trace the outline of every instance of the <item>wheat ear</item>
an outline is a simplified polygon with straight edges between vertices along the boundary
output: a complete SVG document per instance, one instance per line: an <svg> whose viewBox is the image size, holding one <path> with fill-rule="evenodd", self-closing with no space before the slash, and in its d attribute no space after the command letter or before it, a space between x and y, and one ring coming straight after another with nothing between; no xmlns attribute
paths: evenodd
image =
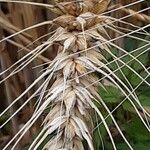
<svg viewBox="0 0 150 150"><path fill-rule="evenodd" d="M133 149L122 132L110 111L103 100L97 93L97 88L98 84L92 84L97 83L98 79L93 72L99 72L115 84L130 101L139 116L149 131L149 127L145 122L136 106L131 99L126 93L121 86L125 88L125 89L140 107L145 115L149 116L149 114L145 111L136 97L127 87L115 74L115 73L108 68L106 64L107 61L101 52L101 51L105 51L111 55L116 61L117 59L110 50L110 46L116 47L120 50L117 46L109 41L109 37L105 27L115 30L110 17L102 15L107 9L111 1L112 0L97 0L69 1L57 0L55 6L29 2L23 2L21 3L46 7L60 16L55 19L29 28L33 28L44 24L48 24L52 23L58 26L58 27L53 36L44 43L36 48L21 60L25 60L29 56L31 57L14 70L10 76L21 70L26 65L31 62L34 58L38 57L51 46L54 44L58 44L58 50L56 58L52 61L41 76L12 103L0 116L1 116L16 102L23 96L36 84L43 78L46 78L45 82L37 90L10 118L11 119L18 112L35 96L39 93L40 94L36 108L32 116L24 126L4 148L4 150L18 137L18 138L12 148L15 149L15 147L26 132L42 114L47 108L49 111L43 122L43 128L30 146L29 149L37 150L40 145L45 141L45 139L50 137L50 140L44 145L43 149L52 150L84 150L83 141L84 139L86 141L90 150L94 150L92 138L92 132L94 128L92 119L93 111L97 113L105 127L112 143L114 149L116 149L115 143L109 128L102 114L95 104L96 103L100 103L105 108L122 137L130 149ZM52 78L55 78L55 81L49 89L49 83ZM115 79L122 85L120 86L115 80ZM0 41L9 40L6 38ZM128 64L121 63L128 67ZM146 81L142 77L142 81ZM137 61L135 57L132 58ZM11 2L17 2L16 0ZM26 31L26 29L20 32Z"/></svg>
<svg viewBox="0 0 150 150"><path fill-rule="evenodd" d="M93 82L94 82L98 79L92 74L89 74L83 77L78 78L80 75L85 74L90 71L96 70L98 66L103 64L101 60L106 60L101 54L98 48L94 48L87 52L86 49L92 46L94 46L92 41L96 39L92 37L95 36L99 37L99 42L103 43L106 39L107 35L105 31L101 26L106 21L101 16L97 17L95 14L103 13L107 8L110 1L106 0L105 1L95 2L91 1L77 2L66 5L61 4L57 9L52 11L59 12L61 16L56 19L54 23L60 26L64 30L62 35L55 41L59 43L59 48L58 53L59 59L52 65L57 66L54 69L56 80L49 91L47 98L47 107L53 100L53 108L47 116L44 121L44 127L39 135L32 144L29 149L37 149L39 145L43 142L46 137L54 132L56 134L44 147L44 149L76 149L83 149L82 139L86 140L90 149L93 150L94 148L92 140L92 132L93 126L89 111L90 113L93 108L98 113L102 120L104 124L112 142L114 149L116 149L115 144L109 129L101 113L94 104L94 100L98 99L99 97L96 91L96 86L94 85L87 89L86 87ZM96 26L99 25L98 29L94 29L89 31L84 31L84 29L88 29ZM108 49L108 44L103 44L100 49ZM75 54L70 57L66 57L71 54ZM86 50L82 53L77 53L84 50ZM67 12L69 14L63 14L63 12ZM128 142L127 143L132 150L132 148Z"/></svg>

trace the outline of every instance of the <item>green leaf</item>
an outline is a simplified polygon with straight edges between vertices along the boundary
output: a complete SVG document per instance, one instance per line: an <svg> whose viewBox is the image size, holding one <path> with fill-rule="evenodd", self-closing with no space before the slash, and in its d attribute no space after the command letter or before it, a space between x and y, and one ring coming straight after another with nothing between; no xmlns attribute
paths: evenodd
<svg viewBox="0 0 150 150"><path fill-rule="evenodd" d="M148 143L139 143L134 145L133 148L137 150L149 150L150 148L150 142Z"/></svg>
<svg viewBox="0 0 150 150"><path fill-rule="evenodd" d="M150 97L149 97L145 95L140 95L139 98L140 101L143 106L150 106Z"/></svg>
<svg viewBox="0 0 150 150"><path fill-rule="evenodd" d="M105 87L106 89L105 91L104 89L100 87L99 89L99 93L102 99L107 103L115 103L120 102L122 95L119 89L115 87L111 86L107 86Z"/></svg>
<svg viewBox="0 0 150 150"><path fill-rule="evenodd" d="M137 58L142 64L146 66L148 63L150 59L149 56L149 51L148 51L144 53ZM143 69L143 68L135 59L133 67L136 71ZM136 56L140 54L144 51L148 49L149 48L149 44L148 46L146 46L143 48L142 48L134 53L132 54L135 56ZM147 44L147 42L141 42L138 46L138 48L143 46ZM147 36L145 39L145 40L150 41L150 36Z"/></svg>
<svg viewBox="0 0 150 150"><path fill-rule="evenodd" d="M122 144L118 144L117 147L118 150L128 150L128 146L124 143L120 143Z"/></svg>
<svg viewBox="0 0 150 150"><path fill-rule="evenodd" d="M142 86L141 87L139 91L139 95L144 95L148 97L150 97L150 93L149 90L150 92L150 87L148 86L144 86L146 85Z"/></svg>
<svg viewBox="0 0 150 150"><path fill-rule="evenodd" d="M136 86L142 81L137 75L133 73L130 77L130 83L134 86Z"/></svg>
<svg viewBox="0 0 150 150"><path fill-rule="evenodd" d="M133 112L134 109L130 102L127 100L125 100L127 101L122 104L124 110L126 111Z"/></svg>
<svg viewBox="0 0 150 150"><path fill-rule="evenodd" d="M150 143L150 134L145 127L139 118L136 118L134 119L128 123L125 127L125 131L126 131L128 136L132 139L135 141L133 142L140 142L149 141Z"/></svg>
<svg viewBox="0 0 150 150"><path fill-rule="evenodd" d="M133 39L134 38L125 37L124 44L125 51L126 50L129 52L137 48L137 40Z"/></svg>
<svg viewBox="0 0 150 150"><path fill-rule="evenodd" d="M130 143L132 146L134 150L149 150L150 147L150 143L149 143L143 142L145 143L133 143L135 144L131 143L133 144ZM118 144L117 147L118 150L128 150L129 149L125 143L120 143L122 144Z"/></svg>

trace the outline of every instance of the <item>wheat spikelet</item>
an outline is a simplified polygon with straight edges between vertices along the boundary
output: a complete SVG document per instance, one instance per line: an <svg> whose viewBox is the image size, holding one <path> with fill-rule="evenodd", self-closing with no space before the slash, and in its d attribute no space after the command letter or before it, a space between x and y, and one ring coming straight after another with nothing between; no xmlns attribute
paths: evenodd
<svg viewBox="0 0 150 150"><path fill-rule="evenodd" d="M15 149L17 144L26 132L42 114L52 103L52 107L49 111L43 122L42 129L29 148L29 150L33 149L36 150L44 142L46 138L52 135L51 139L44 145L43 149L52 150L84 150L83 139L87 142L89 149L94 150L94 147L92 137L92 132L94 128L92 119L93 111L96 111L107 131L114 149L116 149L115 143L110 130L106 122L104 117L95 104L96 103L101 103L108 113L122 137L130 149L133 149L122 132L112 114L102 99L97 92L98 82L97 84L98 79L93 72L98 72L107 77L110 81L116 85L129 100L146 127L149 131L149 126L145 122L136 106L130 97L131 96L139 106L146 116L150 116L147 111L143 108L133 92L130 91L127 87L110 69L106 64L107 60L101 51L105 51L111 55L116 60L118 59L124 65L135 72L138 75L132 68L123 62L112 53L110 49L111 46L116 47L122 51L125 51L112 43L106 29L110 29L117 32L115 27L113 24L114 18L104 15L111 1L109 0L91 0L75 1L67 0L69 1L57 0L55 6L41 5L47 7L58 15L58 17L52 21L48 21L29 28L33 28L45 24L54 24L58 27L53 35L45 42L23 57L20 61L26 60L29 55L31 57L25 62L21 64L6 78L0 82L1 83L11 76L17 73L35 58L37 57L41 57L40 55L55 43L58 45L57 57L52 61L46 60L49 64L42 75L7 108L0 116L1 116L16 102L32 88L37 83L42 79L46 78L45 82L37 90L7 121L3 126L35 96L40 93L37 105L32 117L18 133L4 148L5 150L14 139L18 137L16 142L11 149ZM55 77L55 81L49 89L50 80ZM123 86L130 96L120 87ZM139 61L130 54L127 54L137 61ZM139 76L142 80L148 84L147 81ZM115 78L121 85L115 82ZM0 41L8 40L7 38ZM148 72L144 66L142 67ZM29 3L33 5L35 3ZM20 32L20 33L26 30L26 29ZM3 71L0 75L4 73Z"/></svg>

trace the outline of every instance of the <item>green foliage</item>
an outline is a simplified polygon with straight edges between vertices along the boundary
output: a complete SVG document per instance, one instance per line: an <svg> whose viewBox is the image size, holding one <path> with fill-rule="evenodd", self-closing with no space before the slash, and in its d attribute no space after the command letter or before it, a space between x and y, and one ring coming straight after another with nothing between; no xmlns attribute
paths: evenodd
<svg viewBox="0 0 150 150"><path fill-rule="evenodd" d="M105 99L103 100L107 103L114 103L119 102L121 97L122 97L122 95L118 88L112 86L108 86L106 87L105 88L105 89L101 87L99 88L99 92L102 99Z"/></svg>
<svg viewBox="0 0 150 150"><path fill-rule="evenodd" d="M134 87L138 85L142 80L134 73L136 72L144 78L148 75L147 74L143 68L143 66L148 67L150 63L150 56L149 51L145 51L149 48L149 46L147 42L141 42L136 40L130 39L132 38L127 38L125 41L125 49L129 52L131 53L131 54L132 55L127 55L123 57L119 56L116 57L121 57L121 60L125 63L127 64L125 65L118 60L119 64L119 65L121 68L121 70L120 72L120 70L116 71L116 75L120 78L125 82L126 82L121 72L121 71L123 72L123 73L127 78L132 85ZM118 67L115 61L108 66L115 71ZM138 51L132 52L132 53L130 52L137 48L140 48L140 49ZM147 36L145 39L145 40L150 41L150 36ZM116 50L115 50L114 54L118 55L117 54ZM129 67L131 67L135 72L132 71ZM141 63L141 64L137 61L138 59ZM135 58L131 57L134 56ZM128 67L127 67L126 65L128 65ZM114 47L113 50L114 52ZM140 47L142 47L141 49ZM122 67L120 66L124 66Z"/></svg>
<svg viewBox="0 0 150 150"><path fill-rule="evenodd" d="M131 144L134 150L149 150L150 146L150 134L145 127L141 121L138 117L135 110L128 99L126 99L119 108L117 108L113 114L113 115L117 121L121 129ZM130 53L143 64L143 66L138 62L130 56L126 54L126 56L121 58L122 61L126 63L130 67L124 66L123 68L122 66L121 70L116 71L115 74L125 83L129 85L126 80L126 79L130 82L131 86L134 88L142 82L142 79L137 76L129 67L134 69L142 78L146 78L148 74L143 68L144 65L147 69L149 67L150 61L150 56L149 51L145 52L144 51L148 49L149 45L142 48L136 52ZM119 105L125 98L125 97L121 92L119 89L114 86L110 85L103 87L99 87L99 93L101 97L111 111L115 109L117 105ZM96 150L98 150L102 149L102 143L100 139L100 134L102 138L106 150L111 150L113 149L105 128L104 128L103 124L100 124L95 130L94 135L96 142ZM136 89L136 93L140 102L141 102L142 106L149 109L150 111L150 87L148 87L144 82ZM124 142L119 133L112 122L110 117L106 119L106 121L111 131L112 127L118 132L115 136L112 132L112 135L115 140L116 145L118 150L128 150L129 148ZM139 42L138 40L134 40L130 38L126 38L125 43L125 49L129 52L130 52L139 47L141 47L147 44L146 42ZM114 72L118 67L117 65L121 66L123 65L122 63L118 61L118 65L114 62L109 65L109 66ZM101 106L99 108L102 112L104 114L107 116L106 110ZM133 101L138 109L138 110L142 112L140 107L138 106L134 100ZM117 56L117 50L113 47L113 51L116 56ZM150 37L146 37L145 39L150 41ZM114 60L112 58L108 56L109 61L110 60ZM146 80L148 83L150 80L148 77ZM126 78L125 80L124 76L121 74L123 73L124 74Z"/></svg>
<svg viewBox="0 0 150 150"><path fill-rule="evenodd" d="M147 131L147 130L139 119L140 118L136 118L134 119L133 119L128 123L127 124L125 127L126 132L128 136L132 139L133 139L133 142L138 143L146 142L150 142L150 133L148 132Z"/></svg>

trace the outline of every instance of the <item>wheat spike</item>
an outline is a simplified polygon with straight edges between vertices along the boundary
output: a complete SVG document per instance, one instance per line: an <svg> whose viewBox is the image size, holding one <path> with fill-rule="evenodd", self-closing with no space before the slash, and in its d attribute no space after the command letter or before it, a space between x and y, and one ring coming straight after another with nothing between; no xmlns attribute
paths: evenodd
<svg viewBox="0 0 150 150"><path fill-rule="evenodd" d="M87 49L87 48L92 46L92 41L96 36L99 40L98 41L102 42L106 40L101 34L106 36L103 28L101 30L95 29L88 31L84 31L84 29L90 29L98 24L105 23L105 19L100 16L98 17L94 15L101 13L107 10L108 5L110 0L96 1L85 0L84 2L80 2L68 3L66 6L65 3L58 4L58 9L56 6L55 12L61 12L61 16L55 19L54 23L62 27L64 33L56 40L62 45L57 53L62 57L56 61L54 65L59 61L59 67L55 66L55 71L57 75L55 82L49 91L48 97L53 97L54 106L50 112L47 116L44 121L44 128L42 131L42 136L35 139L34 143L30 146L30 150L31 148L37 149L38 147L43 141L47 136L55 131L56 135L46 144L44 148L49 150L54 149L83 149L82 141L84 138L87 142L90 149L94 150L92 139L92 133L91 131L93 127L91 118L88 112L90 110L93 108L97 111L103 121L112 142L114 149L116 149L115 144L111 135L109 128L104 120L102 115L95 106L93 101L93 97L98 98L94 85L90 87L89 92L87 92L86 87L90 84L92 76L92 82L98 80L93 75L89 75L79 78L80 75L84 74L89 71L93 70L92 66L96 67L102 64L101 60L106 59L99 53L98 49L94 48L90 51L85 51L84 53L72 55L71 57L65 59L61 56L65 55L65 57L69 54L73 54ZM101 46L102 49L109 49L107 44ZM68 81L72 79L76 79L72 81ZM81 30L83 33L79 34Z"/></svg>
<svg viewBox="0 0 150 150"><path fill-rule="evenodd" d="M58 54L59 57L50 68L55 66L53 70L56 78L56 80L49 91L47 96L47 100L50 99L52 100L47 102L47 106L53 101L54 106L47 116L44 121L44 126L41 132L41 136L38 136L32 144L29 149L37 149L38 147L43 141L47 136L55 131L56 135L44 146L44 149L69 149L76 150L83 149L82 140L86 140L90 149L94 150L92 139L92 134L93 126L89 111L94 108L94 104L93 97L98 98L96 91L95 84L89 88L90 96L87 92L86 87L92 82L96 81L98 79L91 74L87 75L83 77L79 78L79 76L93 70L90 66L91 65L97 66L101 65L101 61L106 59L100 54L98 49L94 48L90 51L86 51L87 48L92 46L93 37L98 37L101 42L106 41L101 34L106 35L102 27L102 30L94 29L90 31L84 31L84 29L89 29L101 23L105 23L105 19L94 15L102 13L107 10L108 5L110 1L108 0L98 1L94 1L86 0L82 2L62 3L58 3L56 8L51 10L59 13L57 14L62 15L55 19L54 23L62 27L63 33L60 37L55 40L62 45L59 49ZM108 127L103 118L100 112L98 112L102 118L102 119L109 134L114 147L115 148L114 142ZM67 58L66 56L72 54L76 53L85 50L85 52L78 54L73 55ZM108 45L105 44L101 47L108 49ZM84 33L79 33L82 31ZM96 9L92 8L96 7ZM75 79L71 81L71 79Z"/></svg>
<svg viewBox="0 0 150 150"><path fill-rule="evenodd" d="M34 58L39 58L48 63L48 67L45 69L43 74L38 78L17 98L13 102L10 106L3 111L0 115L1 116L13 105L21 98L42 79L46 78L45 82L26 101L1 127L1 128L14 116L34 97L38 94L40 95L34 112L32 116L19 132L14 136L4 148L3 150L6 150L16 137L17 139L11 150L13 150L21 139L47 108L49 111L42 124L42 129L30 146L28 150L37 150L40 145L44 142L46 138L52 136L48 142L43 146L43 150L84 150L83 140L86 141L90 150L94 150L93 140L92 139L94 127L92 119L93 112L95 111L104 125L108 134L114 150L117 149L110 130L107 124L106 119L101 112L94 103L100 104L105 108L125 142L131 150L133 149L121 130L115 119L103 100L97 93L97 88L99 85L98 81L103 80L97 78L93 72L98 72L111 81L113 85L117 86L130 102L139 116L146 128L150 131L150 128L141 115L135 104L136 103L142 111L146 117L150 117L149 113L143 108L136 95L134 92L135 89L130 90L116 75L108 66L110 63L119 61L124 65L118 66L118 70L125 66L131 70L144 82L148 85L150 84L128 65L129 62L125 63L119 58L118 58L111 52L110 47L114 47L125 53L122 57L128 55L132 57L134 61L135 59L143 68L148 75L150 73L138 59L115 44L111 42L115 39L110 39L107 29L117 32L123 36L121 37L128 36L133 38L132 35L123 33L117 30L117 27L112 23L118 21L118 20L112 17L106 15L111 0L79 0L75 1L67 0L55 0L55 5L43 4L31 2L20 2L24 4L35 5L48 8L51 11L56 13L58 17L51 21L43 22L20 31L12 35L1 40L0 42L7 41L17 45L19 44L8 39L30 29L47 24L53 24L58 27L54 32L52 36L42 44L31 51L25 48L29 53L8 69L8 70L16 66L17 66L7 77L0 82L1 83L13 75L17 73L30 63ZM51 61L40 55L55 43L59 44L56 58ZM112 56L114 60L108 63L101 51L105 51ZM52 78L56 79L49 89L50 82ZM133 15L135 12L128 10L129 15ZM17 1L8 1L5 2L20 3ZM140 32L141 29L138 29L132 33ZM144 19L148 18L146 21L150 18L144 15ZM0 73L2 76L7 70L1 73ZM134 99L135 103L131 100Z"/></svg>

